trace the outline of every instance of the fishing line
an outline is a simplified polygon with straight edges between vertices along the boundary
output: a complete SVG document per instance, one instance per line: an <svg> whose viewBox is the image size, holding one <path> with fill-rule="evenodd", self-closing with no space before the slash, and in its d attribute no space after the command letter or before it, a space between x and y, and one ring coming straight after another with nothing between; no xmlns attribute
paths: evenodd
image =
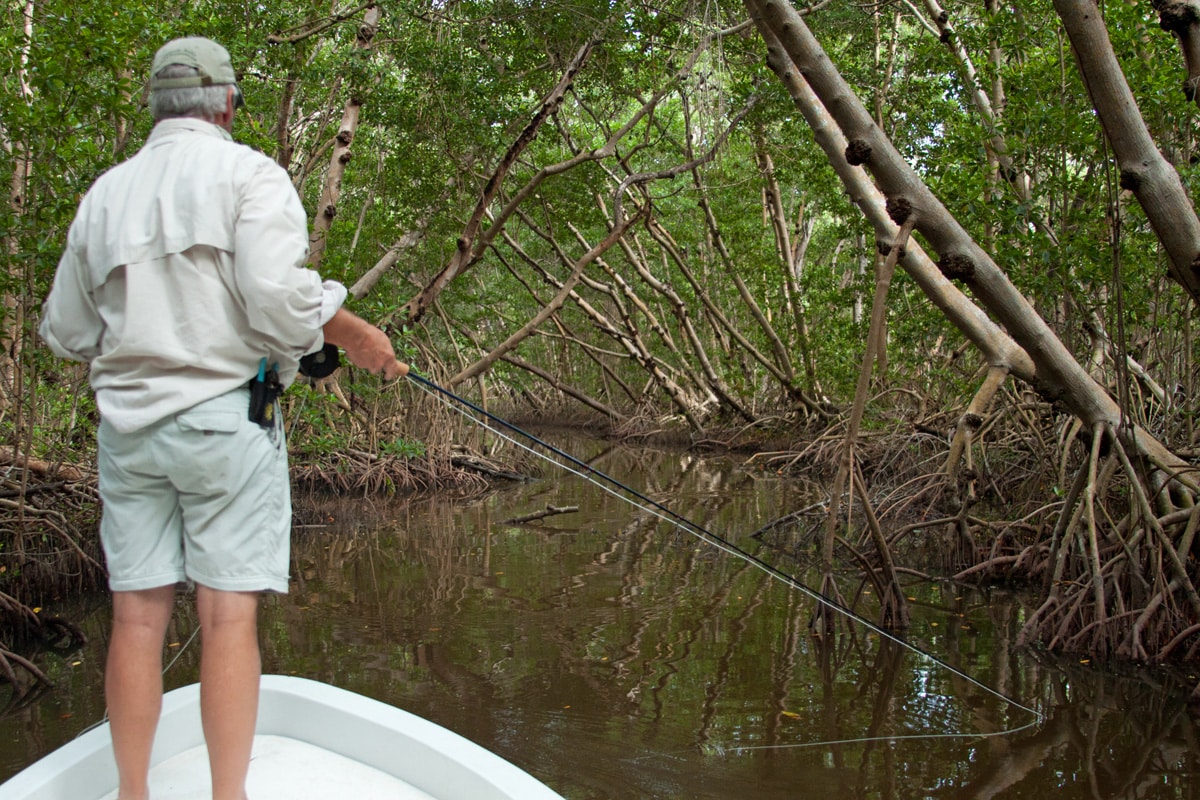
<svg viewBox="0 0 1200 800"><path fill-rule="evenodd" d="M1042 723L1045 717L1042 713L1004 694L925 650L886 630L858 613L731 542L590 465L410 370L407 376L428 394L510 443L584 479L606 492L697 537L702 541L757 568L771 577L882 637L895 643L1000 700L1033 716L1035 721L1018 728L992 733L962 734L931 734L923 738L968 736L976 738L1012 734ZM500 428L516 433L566 462L559 462L503 432ZM758 749L731 747L732 751ZM879 737L888 740L908 737ZM600 484L593 476L607 482ZM465 409L480 416L471 416Z"/></svg>

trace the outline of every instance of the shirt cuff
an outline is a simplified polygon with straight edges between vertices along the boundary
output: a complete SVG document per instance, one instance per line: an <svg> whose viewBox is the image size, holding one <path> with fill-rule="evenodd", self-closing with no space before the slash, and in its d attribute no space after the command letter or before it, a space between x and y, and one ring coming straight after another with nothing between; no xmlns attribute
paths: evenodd
<svg viewBox="0 0 1200 800"><path fill-rule="evenodd" d="M331 280L325 280L322 284L322 297L319 312L319 327L324 327L342 306L347 298L348 292L347 288L339 282Z"/></svg>

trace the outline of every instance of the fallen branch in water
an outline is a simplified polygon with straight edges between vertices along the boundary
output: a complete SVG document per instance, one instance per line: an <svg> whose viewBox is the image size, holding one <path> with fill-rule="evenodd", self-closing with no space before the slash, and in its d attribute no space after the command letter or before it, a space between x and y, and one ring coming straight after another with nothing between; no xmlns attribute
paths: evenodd
<svg viewBox="0 0 1200 800"><path fill-rule="evenodd" d="M572 506L558 507L548 504L544 510L506 520L501 524L521 524L546 518L552 516L563 514L579 512L579 506Z"/></svg>

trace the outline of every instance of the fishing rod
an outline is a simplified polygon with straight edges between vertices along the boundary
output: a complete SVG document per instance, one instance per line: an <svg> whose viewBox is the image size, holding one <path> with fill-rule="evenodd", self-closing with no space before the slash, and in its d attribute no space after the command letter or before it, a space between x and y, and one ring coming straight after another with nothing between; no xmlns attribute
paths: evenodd
<svg viewBox="0 0 1200 800"><path fill-rule="evenodd" d="M686 518L664 505L587 463L409 369L407 377L424 391L478 424L528 452L591 482L603 490L652 514L697 537L702 541L747 563L820 604L875 633L928 660L1000 700L1033 716L1033 722L1015 729L991 733L875 737L856 741L893 740L905 738L927 738L935 736L964 735L981 738L1014 733L1042 723L1045 719L1042 713L1002 693L953 665L871 621L857 612L710 530ZM566 464L553 460L538 450L512 438L492 425L514 433L563 460ZM463 409L468 409L492 424L470 415Z"/></svg>

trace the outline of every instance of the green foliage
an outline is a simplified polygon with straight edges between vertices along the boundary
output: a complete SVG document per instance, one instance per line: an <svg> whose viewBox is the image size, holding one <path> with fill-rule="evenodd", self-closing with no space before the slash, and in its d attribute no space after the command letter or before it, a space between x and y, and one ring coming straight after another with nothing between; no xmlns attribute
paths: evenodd
<svg viewBox="0 0 1200 800"><path fill-rule="evenodd" d="M419 441L404 439L393 441L381 442L379 448L381 454L402 458L423 458L427 452L425 443Z"/></svg>

